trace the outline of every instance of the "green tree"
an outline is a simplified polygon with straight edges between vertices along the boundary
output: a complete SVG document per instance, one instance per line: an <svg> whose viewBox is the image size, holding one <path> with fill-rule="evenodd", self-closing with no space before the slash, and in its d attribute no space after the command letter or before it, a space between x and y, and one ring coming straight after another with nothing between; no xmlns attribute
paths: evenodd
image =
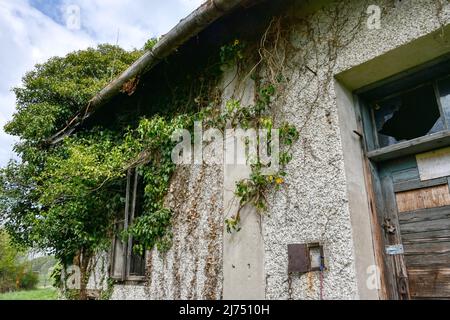
<svg viewBox="0 0 450 320"><path fill-rule="evenodd" d="M61 128L87 104L89 99L140 56L143 52L137 50L128 52L116 46L108 45L99 45L98 47L71 53L64 57L56 57L36 66L22 78L22 86L14 89L17 105L13 118L5 127L5 132L19 137L20 141L14 147L20 157L21 161L12 161L4 168L0 169L0 221L16 243L52 252L64 264L77 264L80 268L82 275L80 298L86 298L86 286L88 274L88 264L95 251L103 246L109 237L114 216L123 200L121 196L122 180L126 153L130 153L130 149L121 148L119 142L123 137L123 133L112 133L95 129L67 139L56 146L49 147L42 143Z"/></svg>
<svg viewBox="0 0 450 320"><path fill-rule="evenodd" d="M143 53L139 51L128 52L116 46L108 45L99 45L96 49L90 48L86 50L71 53L64 57L53 57L45 63L36 65L34 69L26 74L22 80L22 86L13 89L16 96L17 110L12 119L5 127L5 131L13 135L18 136L24 141L25 149L31 143L37 143L48 137L57 130L62 128L74 115L87 105L88 101L114 78L123 71Z"/></svg>

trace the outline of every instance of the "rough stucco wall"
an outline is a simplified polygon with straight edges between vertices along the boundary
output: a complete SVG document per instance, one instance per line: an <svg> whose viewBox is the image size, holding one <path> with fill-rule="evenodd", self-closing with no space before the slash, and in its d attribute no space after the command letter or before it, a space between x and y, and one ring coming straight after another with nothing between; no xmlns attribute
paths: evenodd
<svg viewBox="0 0 450 320"><path fill-rule="evenodd" d="M91 270L88 281L87 286L88 295L92 297L98 298L100 293L108 289L108 284L109 254L104 251L95 255L90 262L89 269ZM66 280L61 284L63 288L58 290L58 300L67 300L65 292L66 289L80 289L80 272L78 267L71 265L66 270L62 269L61 278Z"/></svg>
<svg viewBox="0 0 450 320"><path fill-rule="evenodd" d="M94 257L92 263L90 267L92 269L87 286L87 290L97 290L101 291L107 289L107 285L109 261L109 254L106 252L102 252Z"/></svg>
<svg viewBox="0 0 450 320"><path fill-rule="evenodd" d="M406 0L402 1L390 0L382 1L370 1L370 4L379 5L382 9L381 24L381 28L370 30L364 24L353 41L345 49L339 57L336 69L336 73L346 70L370 60L391 50L432 32L449 23L450 19L450 6L448 0Z"/></svg>
<svg viewBox="0 0 450 320"><path fill-rule="evenodd" d="M112 299L220 299L222 292L222 229L223 225L222 194L223 171L221 166L195 166L189 167L180 167L173 178L168 196L166 200L168 206L174 210L173 227L173 246L167 253L162 254L155 250L147 254L147 273L148 283L141 286L116 285L113 292Z"/></svg>
<svg viewBox="0 0 450 320"><path fill-rule="evenodd" d="M294 31L290 41L295 50L289 53L286 65L288 83L278 114L279 121L286 120L301 128L301 139L294 149L294 159L288 166L285 187L269 196L269 216L264 216L262 232L266 286L265 295L267 299L319 299L319 277L317 273L287 277L287 243L323 242L328 270L324 274L324 299L356 299L360 297L358 292L353 238L342 144L341 140L336 95L332 79L337 74L365 62L439 28L450 21L450 7L446 5L438 18L436 0L418 0L402 1L397 7L394 0L379 1L345 1L346 9L343 15L351 22L337 27L341 43L345 43L345 47L338 51L335 62L328 60L330 35L326 32L334 21L329 11L334 4L307 17L301 16L302 12L297 12L302 20L294 25ZM221 167L201 167L196 166L179 170L173 182L173 191L167 200L178 214L174 221L174 247L163 256L153 251L148 259L148 286L132 286L116 285L112 299L217 299L222 297L223 266L222 254L224 206L223 199L223 172ZM369 4L376 4L383 8L380 30L368 30L365 18L356 31L352 29L355 21L364 15ZM317 75L299 66L307 64ZM311 43L311 31L315 40ZM315 101L319 91L319 100Z"/></svg>
<svg viewBox="0 0 450 320"><path fill-rule="evenodd" d="M319 273L287 277L287 244L319 242L324 244L326 262L328 269L324 274L323 293L324 299L359 299L355 270L355 256L343 158L335 91L332 80L323 88L331 66L333 77L340 72L353 67L439 28L440 23L449 21L449 6L445 6L439 22L436 1L403 1L396 7L394 1L347 1L344 16L355 22L366 11L368 4L378 4L382 9L381 30L368 30L365 18L356 32L352 32L352 24L343 25L339 41L347 45L338 51L335 65L327 58L328 41L334 37L327 32L333 20L329 11L334 5L317 12L295 25L291 43L297 50L286 59L293 65L288 68L295 70L295 66L304 63L317 73L317 77L304 69L291 73L285 100L281 106L284 119L303 128L300 141L294 151L293 161L288 165L287 188L271 196L270 216L264 219L266 287L266 299L319 299ZM322 94L310 114L308 106L314 101L318 86L322 88ZM315 40L314 47L306 33L311 32L307 25L312 26ZM309 50L317 52L318 56L305 54Z"/></svg>
<svg viewBox="0 0 450 320"><path fill-rule="evenodd" d="M266 274L266 299L320 299L319 273L287 276L287 243L311 243L320 242L324 247L324 253L328 270L324 273L323 288L323 298L328 299L357 299L358 295L355 270L352 233L348 203L344 162L340 138L336 104L331 80L334 73L334 62L330 55L338 53L329 48L329 40L343 34L341 29L335 30L338 34L331 33L334 22L332 7L324 11L320 11L309 17L303 22L295 26L290 40L294 50L287 59L293 65L288 69L297 71L286 75L289 81L281 107L284 120L294 124L300 129L300 140L293 152L293 159L287 168L286 188L272 195L271 200L270 218L265 219L264 227ZM351 21L358 21L358 17L354 17ZM345 11L342 16L349 15ZM306 70L305 65L312 71Z"/></svg>

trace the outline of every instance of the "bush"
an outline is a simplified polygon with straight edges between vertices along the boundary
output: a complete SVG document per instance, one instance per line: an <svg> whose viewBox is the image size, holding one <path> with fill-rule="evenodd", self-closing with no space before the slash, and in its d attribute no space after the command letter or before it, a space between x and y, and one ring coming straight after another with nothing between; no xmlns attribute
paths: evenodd
<svg viewBox="0 0 450 320"><path fill-rule="evenodd" d="M21 274L17 279L18 289L26 290L30 290L36 288L37 284L38 284L39 280L38 274L34 273L34 272L30 270L25 273Z"/></svg>
<svg viewBox="0 0 450 320"><path fill-rule="evenodd" d="M0 293L4 293L12 291L15 287L15 283L13 279L11 277L3 275L1 275L0 278Z"/></svg>
<svg viewBox="0 0 450 320"><path fill-rule="evenodd" d="M26 260L19 250L11 244L8 234L4 231L0 229L0 293L8 292L22 289L26 290L35 288L38 282L38 275L34 273L26 261Z"/></svg>

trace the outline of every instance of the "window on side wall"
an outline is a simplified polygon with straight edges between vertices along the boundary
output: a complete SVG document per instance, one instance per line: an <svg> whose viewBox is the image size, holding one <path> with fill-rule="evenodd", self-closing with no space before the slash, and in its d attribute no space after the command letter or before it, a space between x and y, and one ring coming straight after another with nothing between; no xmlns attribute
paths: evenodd
<svg viewBox="0 0 450 320"><path fill-rule="evenodd" d="M127 239L123 239L122 233L126 229L142 214L144 203L144 189L143 178L138 169L130 169L127 173L126 189L124 210L119 215L116 221L111 258L111 277L118 280L122 280L139 281L144 280L145 272L145 250L141 254L135 250L138 244L131 235Z"/></svg>

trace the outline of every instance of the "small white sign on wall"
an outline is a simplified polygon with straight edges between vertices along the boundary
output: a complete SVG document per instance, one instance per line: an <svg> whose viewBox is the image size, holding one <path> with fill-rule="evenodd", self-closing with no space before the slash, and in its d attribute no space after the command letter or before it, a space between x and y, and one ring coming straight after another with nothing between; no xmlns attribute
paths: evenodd
<svg viewBox="0 0 450 320"><path fill-rule="evenodd" d="M421 181L424 181L447 176L450 176L450 147L445 148L425 153L416 155L417 163Z"/></svg>
<svg viewBox="0 0 450 320"><path fill-rule="evenodd" d="M392 245L386 246L386 254L391 255L399 255L404 254L404 248L402 244L398 244L396 245Z"/></svg>

